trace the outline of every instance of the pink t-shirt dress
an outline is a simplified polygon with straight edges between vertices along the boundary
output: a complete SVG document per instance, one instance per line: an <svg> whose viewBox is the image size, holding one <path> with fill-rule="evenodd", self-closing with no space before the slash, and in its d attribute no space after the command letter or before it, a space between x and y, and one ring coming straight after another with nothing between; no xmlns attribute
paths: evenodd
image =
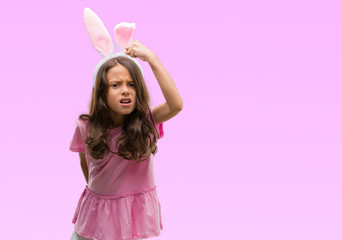
<svg viewBox="0 0 342 240"><path fill-rule="evenodd" d="M94 160L87 152L87 146L84 142L87 136L89 129L89 121L78 119L75 131L69 149L74 152L85 152L86 160L88 166L89 178L88 183L81 195L76 208L72 221L75 230L79 235L96 240L126 240L146 238L158 236L163 228L161 216L161 206L158 199L154 177L153 160L153 153L147 160L136 164L135 160L127 160L115 154L109 152L103 159ZM117 151L115 144L117 139L122 133L122 126L108 130L108 140L111 151ZM158 139L164 137L163 122L156 125L160 136Z"/></svg>

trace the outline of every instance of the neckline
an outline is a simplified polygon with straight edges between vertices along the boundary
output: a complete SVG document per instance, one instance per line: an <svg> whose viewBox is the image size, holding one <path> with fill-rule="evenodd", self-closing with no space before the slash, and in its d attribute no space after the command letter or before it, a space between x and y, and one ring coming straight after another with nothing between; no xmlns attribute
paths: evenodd
<svg viewBox="0 0 342 240"><path fill-rule="evenodd" d="M106 130L111 133L114 132L118 131L118 130L122 129L122 125L120 125L120 126Z"/></svg>

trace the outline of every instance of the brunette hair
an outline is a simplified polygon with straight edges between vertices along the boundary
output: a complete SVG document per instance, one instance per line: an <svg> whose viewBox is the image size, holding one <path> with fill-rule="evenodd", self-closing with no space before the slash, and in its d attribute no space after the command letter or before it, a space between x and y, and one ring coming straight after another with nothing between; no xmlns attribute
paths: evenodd
<svg viewBox="0 0 342 240"><path fill-rule="evenodd" d="M145 83L143 76L138 66L131 60L125 57L120 56L115 58L110 59L101 66L96 77L96 82L92 92L92 96L89 108L89 114L81 114L78 119L89 120L89 134L85 141L88 150L92 158L97 159L102 159L109 151L123 157L127 160L136 160L140 162L147 160L150 155L157 152L156 140L159 135L152 113L149 107L150 98ZM136 107L133 112L125 116L122 133L116 142L117 152L113 152L109 147L107 138L108 134L107 130L112 126L114 120L110 117L108 104L106 100L109 86L107 79L107 71L118 64L124 66L129 72L134 83L136 94Z"/></svg>

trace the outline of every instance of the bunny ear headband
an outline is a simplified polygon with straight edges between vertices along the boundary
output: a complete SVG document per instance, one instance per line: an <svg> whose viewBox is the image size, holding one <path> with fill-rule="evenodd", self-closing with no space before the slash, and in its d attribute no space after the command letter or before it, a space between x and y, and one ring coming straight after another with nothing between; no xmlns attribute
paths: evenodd
<svg viewBox="0 0 342 240"><path fill-rule="evenodd" d="M138 66L143 75L143 72L141 67L137 60L124 53L126 47L132 40L133 32L136 27L134 23L127 23L123 22L118 24L114 27L114 36L116 41L117 47L121 50L113 55L113 43L111 38L106 28L100 18L92 10L88 8L84 8L83 15L83 19L86 29L88 35L93 45L98 52L103 58L97 65L94 71L93 77L94 87L95 85L97 73L100 67L108 60L115 57L119 56L123 56L128 58L134 61Z"/></svg>

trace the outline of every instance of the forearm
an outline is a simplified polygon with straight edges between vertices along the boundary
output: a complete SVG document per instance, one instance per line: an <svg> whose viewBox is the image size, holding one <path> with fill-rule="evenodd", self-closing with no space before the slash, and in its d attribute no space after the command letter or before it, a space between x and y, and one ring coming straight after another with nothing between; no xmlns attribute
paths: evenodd
<svg viewBox="0 0 342 240"><path fill-rule="evenodd" d="M86 181L88 184L88 179L89 173L88 172L88 168L86 164L81 164L82 171Z"/></svg>
<svg viewBox="0 0 342 240"><path fill-rule="evenodd" d="M183 102L181 97L172 78L155 54L154 54L149 58L148 62L158 82L166 101L171 111L179 111L181 110L183 106Z"/></svg>

